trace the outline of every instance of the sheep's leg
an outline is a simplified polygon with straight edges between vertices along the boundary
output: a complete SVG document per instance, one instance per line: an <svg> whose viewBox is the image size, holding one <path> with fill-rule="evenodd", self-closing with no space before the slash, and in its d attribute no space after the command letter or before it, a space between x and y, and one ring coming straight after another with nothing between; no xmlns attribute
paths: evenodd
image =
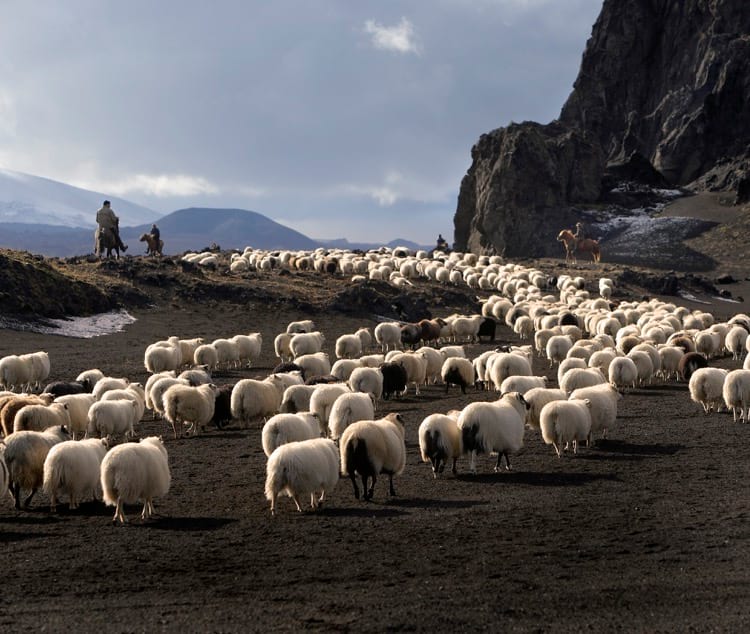
<svg viewBox="0 0 750 634"><path fill-rule="evenodd" d="M497 458L496 464L494 468L494 472L499 472L501 469L501 464L503 453L499 451Z"/></svg>
<svg viewBox="0 0 750 634"><path fill-rule="evenodd" d="M511 470L511 466L507 452L504 452L504 454L506 462L506 470L509 471Z"/></svg>
<svg viewBox="0 0 750 634"><path fill-rule="evenodd" d="M356 479L356 475L352 473L350 476L350 478L352 482L355 498L355 499L359 500L360 498L360 494Z"/></svg>
<svg viewBox="0 0 750 634"><path fill-rule="evenodd" d="M457 458L453 458L452 468L451 470L453 475L456 475L457 473Z"/></svg>
<svg viewBox="0 0 750 634"><path fill-rule="evenodd" d="M393 480L393 475L391 472L389 475L389 492L392 497L396 497L397 495L394 487ZM374 482L373 485L374 487Z"/></svg>
<svg viewBox="0 0 750 634"><path fill-rule="evenodd" d="M292 496L292 498L295 504L297 509L299 513L303 512L299 502L299 498L296 494Z"/></svg>
<svg viewBox="0 0 750 634"><path fill-rule="evenodd" d="M373 473L372 478L372 482L371 486L367 492L365 499L367 500L371 500L374 494L374 490L377 479L377 475Z"/></svg>
<svg viewBox="0 0 750 634"><path fill-rule="evenodd" d="M56 510L56 497L54 492L53 492L50 497L50 512L55 514ZM71 509L72 507L72 500L71 502Z"/></svg>
<svg viewBox="0 0 750 634"><path fill-rule="evenodd" d="M11 492L14 499L14 505L16 510L21 510L20 499L20 485L17 483L13 483L11 486Z"/></svg>
<svg viewBox="0 0 750 634"><path fill-rule="evenodd" d="M118 496L115 512L112 522L117 524L118 518L122 524L125 524L127 521L126 517L124 516L122 499Z"/></svg>
<svg viewBox="0 0 750 634"><path fill-rule="evenodd" d="M577 454L578 442L575 438L572 442L573 452L575 454Z"/></svg>
<svg viewBox="0 0 750 634"><path fill-rule="evenodd" d="M559 446L557 442L553 442L553 446L557 454L558 458L561 458L562 456Z"/></svg>
<svg viewBox="0 0 750 634"><path fill-rule="evenodd" d="M469 466L469 471L473 474L471 475L476 475L476 451L472 449L471 454Z"/></svg>
<svg viewBox="0 0 750 634"><path fill-rule="evenodd" d="M432 467L433 475L434 478L437 478L437 474L439 466L439 461L436 457L432 457L430 458Z"/></svg>
<svg viewBox="0 0 750 634"><path fill-rule="evenodd" d="M37 489L33 488L31 492L27 498L25 500L23 505L25 509L29 506L32 499Z"/></svg>

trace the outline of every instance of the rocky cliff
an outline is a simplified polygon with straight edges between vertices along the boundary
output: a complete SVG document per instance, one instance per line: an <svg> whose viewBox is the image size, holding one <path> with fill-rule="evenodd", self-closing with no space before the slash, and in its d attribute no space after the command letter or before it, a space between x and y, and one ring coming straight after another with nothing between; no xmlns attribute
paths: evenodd
<svg viewBox="0 0 750 634"><path fill-rule="evenodd" d="M454 221L456 248L481 252L495 252L511 256L560 254L554 237L561 226L572 226L585 210L609 210L612 214L624 206L644 205L641 185L690 190L733 191L739 203L750 197L750 2L743 0L606 0L585 49L578 77L558 120L546 125L530 122L515 124L483 134L472 149L472 164L462 182Z"/></svg>

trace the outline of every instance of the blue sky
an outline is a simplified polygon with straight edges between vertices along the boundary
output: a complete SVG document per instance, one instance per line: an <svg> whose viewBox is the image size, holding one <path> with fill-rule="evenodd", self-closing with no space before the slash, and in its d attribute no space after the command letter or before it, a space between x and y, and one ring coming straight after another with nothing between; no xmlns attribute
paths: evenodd
<svg viewBox="0 0 750 634"><path fill-rule="evenodd" d="M470 164L470 149L480 134L513 121L554 119L571 89L585 44L602 4L601 0L455 0L354 2L350 0L198 1L4 0L0 16L0 166L123 197L165 213L188 206L233 207L255 210L315 238L383 241L398 237L431 244L438 232L451 237L459 184Z"/></svg>

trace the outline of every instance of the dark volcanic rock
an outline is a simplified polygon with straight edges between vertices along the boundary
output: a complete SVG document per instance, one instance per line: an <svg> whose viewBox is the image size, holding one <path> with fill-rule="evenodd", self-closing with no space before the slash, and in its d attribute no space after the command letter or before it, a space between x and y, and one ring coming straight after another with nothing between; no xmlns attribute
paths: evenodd
<svg viewBox="0 0 750 634"><path fill-rule="evenodd" d="M697 190L729 190L737 193L738 203L748 198L750 127L750 4L744 0L606 0L584 53L578 78L558 120L547 125L533 123L513 124L481 136L472 150L472 164L462 182L454 223L457 249L500 253L510 256L560 254L553 237L561 227L573 225L583 206L603 202L619 180L658 187L679 186Z"/></svg>

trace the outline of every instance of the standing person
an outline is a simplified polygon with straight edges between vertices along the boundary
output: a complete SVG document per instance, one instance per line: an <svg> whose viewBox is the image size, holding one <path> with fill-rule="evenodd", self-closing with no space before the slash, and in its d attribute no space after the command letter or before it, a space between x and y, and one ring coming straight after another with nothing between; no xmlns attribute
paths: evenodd
<svg viewBox="0 0 750 634"><path fill-rule="evenodd" d="M100 232L111 233L114 237L116 243L119 249L126 251L128 247L121 240L119 233L119 218L111 208L111 204L109 200L105 200L96 215L96 220Z"/></svg>

